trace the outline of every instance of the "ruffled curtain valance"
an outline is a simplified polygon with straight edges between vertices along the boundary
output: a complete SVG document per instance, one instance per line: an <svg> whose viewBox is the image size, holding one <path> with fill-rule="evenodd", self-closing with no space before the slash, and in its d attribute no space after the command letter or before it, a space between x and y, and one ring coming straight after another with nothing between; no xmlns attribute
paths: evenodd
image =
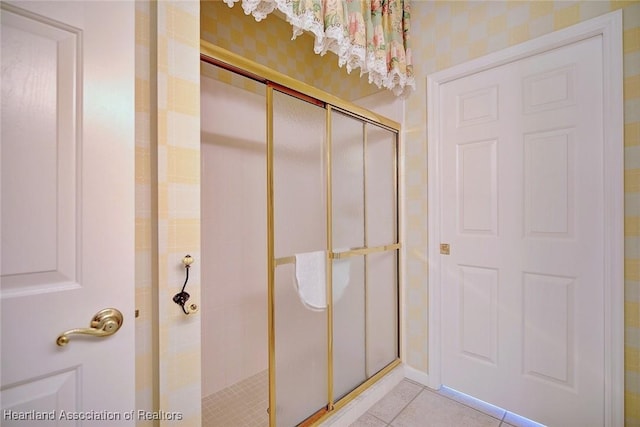
<svg viewBox="0 0 640 427"><path fill-rule="evenodd" d="M368 74L369 82L391 90L397 95L407 92L406 88L415 88L409 32L410 26L410 0L224 0L231 8L235 2L241 1L245 14L251 14L258 22L277 9L285 15L287 20L293 27L293 40L304 31L310 31L315 37L314 52L323 55L330 50L338 56L339 67L346 66L349 73L354 69L360 68L360 75Z"/></svg>

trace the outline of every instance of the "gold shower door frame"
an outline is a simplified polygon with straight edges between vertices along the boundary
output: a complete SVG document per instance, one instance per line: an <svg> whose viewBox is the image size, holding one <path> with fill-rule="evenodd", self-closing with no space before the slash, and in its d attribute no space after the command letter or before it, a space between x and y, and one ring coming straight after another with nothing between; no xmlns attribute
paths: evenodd
<svg viewBox="0 0 640 427"><path fill-rule="evenodd" d="M275 271L277 266L296 262L294 256L279 258L275 258L274 241L274 172L273 109L273 90L277 91L324 108L326 112L326 221L327 233L326 240L328 260L338 259L361 255L391 251L396 251L397 284L401 282L400 267L401 263L400 252L401 247L399 228L398 168L400 124L349 102L214 45L201 39L201 61L220 67L262 83L266 84L267 124L266 134L267 138L267 217L268 343L269 408L276 408L275 375ZM394 165L396 212L396 243L375 247L364 247L336 253L332 249L332 175L331 167L332 128L331 115L334 110L363 121L391 131L396 135L396 141ZM339 400L335 402L333 387L333 308L332 283L332 262L327 262L327 364L327 406L303 421L300 425L315 425L323 421L344 406L401 363L400 354L400 344L402 340L400 322L401 293L398 285L397 327L398 347L396 353L398 357ZM276 410L269 410L269 427L276 427ZM366 151L366 131L363 138Z"/></svg>

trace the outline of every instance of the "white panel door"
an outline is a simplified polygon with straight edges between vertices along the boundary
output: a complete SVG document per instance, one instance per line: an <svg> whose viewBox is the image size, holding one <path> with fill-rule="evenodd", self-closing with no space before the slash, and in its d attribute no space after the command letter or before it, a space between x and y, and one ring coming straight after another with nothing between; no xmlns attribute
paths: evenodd
<svg viewBox="0 0 640 427"><path fill-rule="evenodd" d="M2 76L1 185L1 401L3 426L50 425L133 425L134 395L134 174L134 2L2 2L1 49ZM71 335L66 346L56 345L58 336L69 329L88 328L95 314L106 308L115 308L124 315L124 324L114 335L106 337Z"/></svg>
<svg viewBox="0 0 640 427"><path fill-rule="evenodd" d="M441 91L441 168L442 178L441 241L450 244L450 255L441 255L442 299L442 384L538 421L553 426L601 426L604 421L604 258L603 221L604 217L602 39L598 36L442 84Z"/></svg>

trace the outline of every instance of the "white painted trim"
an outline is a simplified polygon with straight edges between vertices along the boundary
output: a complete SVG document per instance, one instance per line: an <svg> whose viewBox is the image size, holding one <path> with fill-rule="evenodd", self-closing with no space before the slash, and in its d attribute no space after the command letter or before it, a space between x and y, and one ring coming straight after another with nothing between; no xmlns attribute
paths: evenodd
<svg viewBox="0 0 640 427"><path fill-rule="evenodd" d="M408 379L427 387L431 387L429 386L430 382L429 375L410 366L405 364L404 367L404 376Z"/></svg>
<svg viewBox="0 0 640 427"><path fill-rule="evenodd" d="M624 150L623 75L622 10L605 15L611 18L603 22L603 49L604 111L603 118L605 183L605 228L604 232L605 258L605 279L609 278L610 282L605 285L604 303L605 307L605 379L611 379L605 386L605 426L624 426Z"/></svg>
<svg viewBox="0 0 640 427"><path fill-rule="evenodd" d="M624 252L623 121L623 102L622 11L618 10L575 25L430 75L427 78L428 144L428 172L429 192L428 196L429 310L428 318L429 332L429 373L426 385L437 390L441 384L441 296L440 292L441 284L439 255L440 191L441 187L439 166L440 162L439 143L441 138L440 87L444 83L596 36L601 34L603 46L604 134L605 202L605 277L609 281L605 286L604 302L605 306L605 419L604 425L608 427L624 425L624 311Z"/></svg>
<svg viewBox="0 0 640 427"><path fill-rule="evenodd" d="M441 126L440 102L435 100L440 98L439 91L439 85L443 83L437 80L438 74L427 76L427 125L428 195L427 215L428 219L428 250L427 254L428 260L428 332L428 357L429 383L427 384L430 388L437 389L441 386L441 304L441 281L439 256L440 232L440 192L441 184L439 178L441 174L440 167L440 153L439 146Z"/></svg>

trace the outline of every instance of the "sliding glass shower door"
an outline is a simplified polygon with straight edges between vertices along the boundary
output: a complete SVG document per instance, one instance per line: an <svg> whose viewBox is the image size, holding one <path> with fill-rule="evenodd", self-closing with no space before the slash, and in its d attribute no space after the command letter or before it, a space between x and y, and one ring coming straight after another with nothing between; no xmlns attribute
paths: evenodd
<svg viewBox="0 0 640 427"><path fill-rule="evenodd" d="M332 248L334 253L343 253L365 246L365 231L364 132L364 122L353 117L332 109L331 114L331 154ZM351 257L333 260L334 279L332 283L333 287L333 384L335 401L350 392L366 380L366 341L365 308L366 297L365 282L365 255L357 255Z"/></svg>
<svg viewBox="0 0 640 427"><path fill-rule="evenodd" d="M203 251L211 255L202 269L210 272L206 291L225 290L210 306L203 305L203 345L212 350L203 357L203 365L217 368L203 382L203 389L221 388L234 394L240 383L227 387L220 377L235 375L239 364L250 364L250 375L264 377L264 352L258 363L242 352L240 343L259 345L262 335L256 332L266 316L268 339L268 406L264 401L264 381L260 382L261 397L254 405L256 425L275 427L307 426L331 415L400 363L398 309L399 305L398 158L399 124L256 64L252 64L218 48L206 47L203 61L225 69L203 68L203 87L212 89L203 93L203 194L203 223ZM205 329L215 324L229 326L224 334ZM215 415L213 425L228 423L226 416ZM265 250L267 263L254 258ZM258 273L266 268L266 285ZM260 233L266 225L266 242ZM244 416L242 423L254 425ZM260 172L267 180L261 185ZM267 216L261 227L260 215Z"/></svg>
<svg viewBox="0 0 640 427"><path fill-rule="evenodd" d="M333 278L333 379L335 400L340 399L399 357L398 340L398 290L397 173L397 140L396 133L340 111L332 110L331 115L332 238ZM340 275L349 270L348 281Z"/></svg>
<svg viewBox="0 0 640 427"><path fill-rule="evenodd" d="M399 357L399 296L398 292L399 272L398 194L397 141L397 134L387 129L368 123L365 126L366 153L365 157L366 245L369 250L366 259L367 304L366 302L367 379Z"/></svg>
<svg viewBox="0 0 640 427"><path fill-rule="evenodd" d="M397 133L327 104L297 94L292 95L269 87L270 106L270 189L272 209L272 265L273 273L272 348L274 395L271 405L277 409L272 416L277 426L294 426L333 410L335 403L355 390L382 369L399 358L398 331L398 298Z"/></svg>
<svg viewBox="0 0 640 427"><path fill-rule="evenodd" d="M325 134L326 112L323 108L277 91L273 91L273 185L274 253L276 260L274 294L275 328L275 381L276 417L278 426L295 426L327 404L327 334L326 305L318 298L314 288L321 280L324 286L324 271L317 272L302 283L307 289L300 289L296 276L302 274L295 262L296 255L303 263L306 256L311 269L316 257L324 257L326 246L326 191L325 168L326 149Z"/></svg>

